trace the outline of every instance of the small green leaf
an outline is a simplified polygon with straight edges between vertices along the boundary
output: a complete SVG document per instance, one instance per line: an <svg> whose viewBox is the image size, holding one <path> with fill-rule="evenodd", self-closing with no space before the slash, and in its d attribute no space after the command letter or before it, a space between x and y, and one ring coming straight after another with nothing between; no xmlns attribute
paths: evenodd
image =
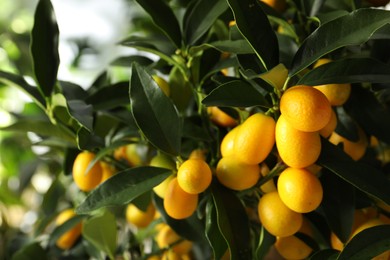
<svg viewBox="0 0 390 260"><path fill-rule="evenodd" d="M229 5L234 15L238 29L254 50L257 56L260 60L264 69L267 70L275 66L279 63L279 54L277 38L268 20L267 16L259 5L256 0L228 0Z"/></svg>
<svg viewBox="0 0 390 260"><path fill-rule="evenodd" d="M234 80L227 83L221 85L215 89L207 96L203 99L202 103L208 106L220 106L243 107L260 106L264 107L268 107L270 106L262 94L250 84L244 81Z"/></svg>
<svg viewBox="0 0 390 260"><path fill-rule="evenodd" d="M324 55L341 47L361 44L367 41L373 34L377 30L390 22L390 14L388 11L376 9L366 9L362 8L336 19L322 25L310 35L306 39L298 50L294 58L292 66L289 75L292 77L309 66Z"/></svg>
<svg viewBox="0 0 390 260"><path fill-rule="evenodd" d="M179 23L172 9L168 6L166 2L162 0L136 0L138 4L140 4L145 11L149 14L153 21L155 25L159 27L172 41L176 46L178 48L180 48L182 43L182 36Z"/></svg>
<svg viewBox="0 0 390 260"><path fill-rule="evenodd" d="M31 51L33 59L34 70L36 78L39 84L39 88L44 96L49 97L52 93L56 83L59 64L59 55L58 51L59 37L59 31L53 7L50 0L39 0L35 13L34 20L34 24L31 36Z"/></svg>
<svg viewBox="0 0 390 260"><path fill-rule="evenodd" d="M337 259L340 260L350 260L367 259L371 259L376 256L390 249L390 225L382 225L369 228L362 231L357 234L347 243Z"/></svg>
<svg viewBox="0 0 390 260"><path fill-rule="evenodd" d="M334 173L366 194L382 201L390 205L390 194L388 191L390 183L384 174L375 168L367 164L355 161L346 154L344 152L341 148L330 143L330 142L322 138L322 148L320 156L318 160L318 164L326 168Z"/></svg>
<svg viewBox="0 0 390 260"><path fill-rule="evenodd" d="M13 255L11 259L14 260L23 260L40 259L44 260L49 259L48 255L47 255L45 250L42 247L39 242L33 242L24 246Z"/></svg>
<svg viewBox="0 0 390 260"><path fill-rule="evenodd" d="M156 186L171 174L171 171L167 169L154 167L145 166L143 167L131 168L118 173L110 178L90 193L88 195L84 201L76 208L76 213L87 213L103 207L128 204L134 199Z"/></svg>
<svg viewBox="0 0 390 260"><path fill-rule="evenodd" d="M328 63L318 67L308 72L299 80L298 84L302 84L312 86L335 83L357 83L361 82L382 83L386 83L390 82L390 66L372 58L347 58L349 59L340 60Z"/></svg>
<svg viewBox="0 0 390 260"><path fill-rule="evenodd" d="M116 219L114 215L108 211L104 211L103 215L98 215L91 218L87 220L83 223L82 233L85 238L90 242L98 249L105 252L110 258L110 259L114 259L115 252L117 245L117 230Z"/></svg>
<svg viewBox="0 0 390 260"><path fill-rule="evenodd" d="M230 250L231 259L251 259L250 238L249 220L243 205L234 192L224 187L215 181L212 185L212 194L217 213L217 222L219 229L227 243Z"/></svg>
<svg viewBox="0 0 390 260"><path fill-rule="evenodd" d="M222 259L222 256L225 254L226 250L229 250L222 234L218 227L218 225L216 225L217 221L217 214L213 200L209 200L206 205L206 226L205 228L206 236L213 251L214 259Z"/></svg>
<svg viewBox="0 0 390 260"><path fill-rule="evenodd" d="M130 82L130 103L133 116L139 128L150 142L156 147L169 154L176 155L180 152L180 147L182 123L175 106L169 98L165 95L149 73L142 67L136 64L133 64Z"/></svg>

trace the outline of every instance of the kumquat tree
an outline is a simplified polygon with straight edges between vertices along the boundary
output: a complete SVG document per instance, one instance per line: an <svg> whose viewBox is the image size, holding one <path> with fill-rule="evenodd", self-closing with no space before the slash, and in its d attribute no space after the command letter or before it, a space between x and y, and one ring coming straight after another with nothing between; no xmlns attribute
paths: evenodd
<svg viewBox="0 0 390 260"><path fill-rule="evenodd" d="M114 58L87 88L59 76L59 38L62 26L56 18L60 10L54 9L51 0L38 0L24 44L15 45L25 62L0 71L1 105L11 98L4 94L7 89L15 89L26 97L25 107L17 112L1 112L11 120L1 126L0 209L0 258L9 259L337 259L390 259L390 12L385 7L389 1L357 0L129 0L129 6L138 10L131 20L133 26L118 44L132 53ZM10 225L15 220L10 211L17 206L21 214L35 216L29 229ZM40 191L37 178L43 172L49 182L48 189ZM40 199L32 207L31 200L40 192ZM11 188L16 178L19 184L16 192ZM0 43L4 46L4 36L0 36ZM6 172L15 172L12 178Z"/></svg>

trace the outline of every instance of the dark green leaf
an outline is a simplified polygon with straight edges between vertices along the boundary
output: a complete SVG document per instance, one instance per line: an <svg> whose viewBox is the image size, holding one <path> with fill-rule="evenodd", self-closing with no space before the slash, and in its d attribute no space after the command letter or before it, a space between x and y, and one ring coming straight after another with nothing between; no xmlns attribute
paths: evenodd
<svg viewBox="0 0 390 260"><path fill-rule="evenodd" d="M217 214L213 200L209 200L207 203L206 208L206 226L205 228L206 236L213 251L214 259L222 259L222 256L225 254L226 250L229 250L222 234L218 227L217 222Z"/></svg>
<svg viewBox="0 0 390 260"><path fill-rule="evenodd" d="M85 103L84 101L80 100L68 100L67 104L68 104L69 111L70 115L76 119L81 125L90 131L92 130L93 126L92 106Z"/></svg>
<svg viewBox="0 0 390 260"><path fill-rule="evenodd" d="M128 105L129 101L128 93L129 89L129 82L120 82L112 85L100 88L86 99L86 103L93 105L94 110L111 109L120 106Z"/></svg>
<svg viewBox="0 0 390 260"><path fill-rule="evenodd" d="M338 255L339 255L339 251L332 249L326 249L315 252L309 259L312 260L325 260L325 259L329 260L333 260L337 259Z"/></svg>
<svg viewBox="0 0 390 260"><path fill-rule="evenodd" d="M348 59L340 60L328 63L318 67L305 74L299 81L298 84L303 84L312 86L335 83L356 83L361 82L382 83L386 83L390 82L390 66L379 61L369 58L350 58Z"/></svg>
<svg viewBox="0 0 390 260"><path fill-rule="evenodd" d="M34 24L31 36L31 50L33 61L35 75L40 89L44 96L49 97L53 91L56 82L59 63L59 55L58 51L59 37L59 31L54 12L53 7L50 0L39 0L35 13L34 20Z"/></svg>
<svg viewBox="0 0 390 260"><path fill-rule="evenodd" d="M318 160L318 164L326 168L334 173L363 192L388 204L390 204L389 181L382 172L371 166L360 162L357 162L344 153L342 149L330 143L330 142L322 138L322 148L320 156Z"/></svg>
<svg viewBox="0 0 390 260"><path fill-rule="evenodd" d="M277 38L272 28L266 15L256 0L227 0L233 13L237 26L242 34L252 47L260 60L265 70L267 70L275 66L279 63L279 54Z"/></svg>
<svg viewBox="0 0 390 260"><path fill-rule="evenodd" d="M192 45L204 35L214 23L217 18L223 13L227 10L228 6L225 0L217 0L213 1L205 0L200 0L195 4L186 18L185 23L186 40L189 45Z"/></svg>
<svg viewBox="0 0 390 260"><path fill-rule="evenodd" d="M253 53L253 50L246 40L242 39L238 39L240 40L224 40L207 43L202 44L202 45L191 48L191 52L196 52L209 48L214 48L220 51L221 52L228 52L238 54L244 54Z"/></svg>
<svg viewBox="0 0 390 260"><path fill-rule="evenodd" d="M98 148L104 147L104 141L102 137L95 135L95 134L84 127L80 127L77 132L77 144L79 149L82 150L92 150Z"/></svg>
<svg viewBox="0 0 390 260"><path fill-rule="evenodd" d="M85 238L90 242L99 250L104 252L112 259L114 259L115 252L117 245L117 230L116 219L114 215L108 211L104 211L103 215L98 215L91 218L87 220L83 223L82 233Z"/></svg>
<svg viewBox="0 0 390 260"><path fill-rule="evenodd" d="M46 101L42 97L39 92L37 88L30 85L26 82L22 76L16 75L8 72L2 71L0 71L0 82L2 82L5 84L15 86L22 90L23 91L31 97L38 106L44 110L45 110L46 105Z"/></svg>
<svg viewBox="0 0 390 260"><path fill-rule="evenodd" d="M336 108L337 114L337 120L338 118L337 125L335 131L336 133L352 142L356 142L359 140L358 127L355 120L346 112L343 106L341 106Z"/></svg>
<svg viewBox="0 0 390 260"><path fill-rule="evenodd" d="M77 207L76 211L79 213L87 213L100 208L109 206L129 204L134 199L156 186L172 173L171 171L166 169L146 166L144 167L130 168L114 175L90 193L88 195L84 201Z"/></svg>
<svg viewBox="0 0 390 260"><path fill-rule="evenodd" d="M88 95L87 91L85 90L80 86L74 83L65 81L59 81L59 85L60 85L62 89L62 93L66 98L68 100L74 100L78 99L82 100L86 98Z"/></svg>
<svg viewBox="0 0 390 260"><path fill-rule="evenodd" d="M184 77L182 73L179 68L175 67L174 66L169 75L170 93L170 97L179 111L181 112L185 111L188 107L189 103L193 97L193 91L191 86L189 82Z"/></svg>
<svg viewBox="0 0 390 260"><path fill-rule="evenodd" d="M349 14L349 12L345 10L332 10L332 11L320 13L317 16L317 17L320 21L321 24L324 24L330 21L334 20L338 18Z"/></svg>
<svg viewBox="0 0 390 260"><path fill-rule="evenodd" d="M374 32L388 23L390 23L390 12L384 10L374 9L359 9L349 14L341 17L324 24L321 26L309 36L308 36L299 49L294 58L291 70L290 71L290 77L295 75L312 64L321 57L326 54L341 47L361 44L367 41L371 37Z"/></svg>
<svg viewBox="0 0 390 260"><path fill-rule="evenodd" d="M172 9L168 6L166 2L162 0L136 0L151 17L156 26L157 26L170 38L177 48L180 48L182 43L182 39L180 27L177 19L174 14Z"/></svg>
<svg viewBox="0 0 390 260"><path fill-rule="evenodd" d="M164 36L160 36L156 35L148 36L141 37L132 35L121 42L122 45L135 48L139 50L148 52L153 53L164 59L169 59L170 55L174 53L175 49L174 45Z"/></svg>
<svg viewBox="0 0 390 260"><path fill-rule="evenodd" d="M212 185L212 194L217 213L217 222L219 229L227 243L230 250L231 259L251 259L250 240L249 220L247 214L243 205L234 192L224 187L215 181Z"/></svg>
<svg viewBox="0 0 390 260"><path fill-rule="evenodd" d="M207 131L201 126L201 122L197 120L193 120L193 118L188 117L184 119L183 128L183 137L185 137L197 140L204 141L211 141L211 138Z"/></svg>
<svg viewBox="0 0 390 260"><path fill-rule="evenodd" d="M174 105L170 99L163 93L161 89L144 68L138 65L133 64L130 83L130 102L134 118L139 128L145 136L153 145L167 153L174 155L178 155L180 148L182 122Z"/></svg>
<svg viewBox="0 0 390 260"><path fill-rule="evenodd" d="M390 225L382 225L366 229L360 232L356 235L348 242L343 250L337 259L342 260L346 260L371 259L376 256L390 249Z"/></svg>
<svg viewBox="0 0 390 260"><path fill-rule="evenodd" d="M12 256L12 260L23 260L40 259L44 260L49 258L45 251L42 247L39 242L33 242L23 247L19 250Z"/></svg>
<svg viewBox="0 0 390 260"><path fill-rule="evenodd" d="M133 62L136 62L143 66L147 66L153 63L153 60L150 59L144 56L138 55L129 55L131 56L126 56L120 57L116 59L110 63L112 66L129 67L130 67Z"/></svg>
<svg viewBox="0 0 390 260"><path fill-rule="evenodd" d="M267 254L272 246L273 246L276 240L276 238L272 235L263 227L261 227L260 236L259 240L255 253L256 259L264 259Z"/></svg>
<svg viewBox="0 0 390 260"><path fill-rule="evenodd" d="M259 106L268 107L269 105L262 94L258 91L251 85L244 81L237 80L233 80L233 81L223 84L218 87L211 92L207 97L203 99L202 103L208 106L221 106L244 107Z"/></svg>

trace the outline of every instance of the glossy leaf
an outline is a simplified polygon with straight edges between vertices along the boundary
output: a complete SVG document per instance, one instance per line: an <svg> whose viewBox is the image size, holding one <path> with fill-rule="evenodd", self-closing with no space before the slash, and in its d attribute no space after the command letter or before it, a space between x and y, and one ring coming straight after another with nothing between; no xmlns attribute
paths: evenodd
<svg viewBox="0 0 390 260"><path fill-rule="evenodd" d="M389 250L390 246L390 225L382 225L366 229L360 232L356 235L347 243L337 259L340 260L350 260L367 259L371 259L376 256L385 251Z"/></svg>
<svg viewBox="0 0 390 260"><path fill-rule="evenodd" d="M370 196L380 200L390 205L390 194L388 190L390 183L383 173L371 166L364 163L356 162L346 154L344 152L341 148L334 145L322 138L322 148L320 156L318 160L318 164L326 168L363 192Z"/></svg>
<svg viewBox="0 0 390 260"><path fill-rule="evenodd" d="M228 4L227 6L226 0L217 0L213 1L205 0L200 0L195 4L186 18L185 24L186 42L190 45L192 45L204 35L214 23L217 18L228 9Z"/></svg>
<svg viewBox="0 0 390 260"><path fill-rule="evenodd" d="M145 166L143 167L131 168L118 173L113 176L89 193L85 200L76 208L78 214L91 212L92 211L104 207L118 205L123 205L129 203L142 194L150 190L161 182L172 173L171 171L161 168Z"/></svg>
<svg viewBox="0 0 390 260"><path fill-rule="evenodd" d="M161 89L146 70L139 65L133 64L130 82L130 102L133 116L139 128L147 139L155 146L165 152L176 156L180 151L180 147L182 123L177 111L171 100L163 93Z"/></svg>
<svg viewBox="0 0 390 260"><path fill-rule="evenodd" d="M59 37L59 31L54 12L53 7L50 0L39 0L35 13L34 20L34 24L31 36L31 50L33 61L34 71L40 90L44 96L49 97L53 91L56 83L59 64L59 55L58 51Z"/></svg>
<svg viewBox="0 0 390 260"><path fill-rule="evenodd" d="M208 95L203 99L202 103L208 106L221 106L244 107L259 106L268 107L270 106L262 94L251 85L244 81L236 80L232 81L221 85L215 89Z"/></svg>
<svg viewBox="0 0 390 260"><path fill-rule="evenodd" d="M267 70L275 66L279 63L279 54L277 38L272 28L266 15L256 0L228 0L229 5L234 15L238 29L254 50L260 60L265 70Z"/></svg>
<svg viewBox="0 0 390 260"><path fill-rule="evenodd" d="M299 80L298 84L302 84L312 86L335 83L357 83L361 82L382 83L386 83L390 82L390 66L374 59L368 58L350 58L348 59L340 60L328 63L318 67L308 72Z"/></svg>
<svg viewBox="0 0 390 260"><path fill-rule="evenodd" d="M31 243L26 245L19 250L12 256L11 260L25 260L36 259L40 259L44 260L49 259L49 257L46 252L40 244L39 242L33 242Z"/></svg>
<svg viewBox="0 0 390 260"><path fill-rule="evenodd" d="M177 19L172 9L168 6L166 2L162 0L136 0L151 17L156 26L157 26L170 38L177 48L180 48L182 43L181 30Z"/></svg>
<svg viewBox="0 0 390 260"><path fill-rule="evenodd" d="M91 218L87 220L83 223L82 233L85 238L90 242L98 249L106 253L110 258L110 259L114 259L115 252L117 245L117 232L116 219L114 215L108 211L105 211L102 215L98 215Z"/></svg>
<svg viewBox="0 0 390 260"><path fill-rule="evenodd" d="M324 55L341 47L361 44L367 41L371 37L374 32L388 23L390 23L390 14L388 11L376 9L359 9L349 14L341 17L324 24L307 37L295 55L290 73L290 78L309 66Z"/></svg>
<svg viewBox="0 0 390 260"><path fill-rule="evenodd" d="M212 194L217 213L217 222L219 229L227 243L230 250L231 259L251 259L250 240L249 220L243 205L234 192L215 182L212 185Z"/></svg>
<svg viewBox="0 0 390 260"><path fill-rule="evenodd" d="M129 101L128 92L129 86L129 82L120 82L104 87L100 88L86 99L86 103L93 105L94 110L103 110L110 109L122 106L128 105Z"/></svg>

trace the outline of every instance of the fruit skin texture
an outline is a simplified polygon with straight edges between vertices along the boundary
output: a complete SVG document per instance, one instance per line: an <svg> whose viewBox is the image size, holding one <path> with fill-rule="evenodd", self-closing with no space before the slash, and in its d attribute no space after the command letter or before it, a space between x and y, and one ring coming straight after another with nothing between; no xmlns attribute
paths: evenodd
<svg viewBox="0 0 390 260"><path fill-rule="evenodd" d="M81 234L82 227L82 223L78 223L73 227L62 235L56 242L56 245L60 248L64 250L71 248L74 244ZM55 223L57 226L61 225L76 215L73 209L67 209L63 211L56 217Z"/></svg>
<svg viewBox="0 0 390 260"><path fill-rule="evenodd" d="M93 167L89 170L88 174L86 171L90 162L95 158L95 154L87 151L85 151L78 154L74 162L73 167L72 173L75 184L79 187L80 190L87 192L93 189L101 183L102 177L102 169L100 163L95 163Z"/></svg>
<svg viewBox="0 0 390 260"><path fill-rule="evenodd" d="M277 186L280 198L286 206L295 211L301 213L307 213L312 211L316 209L320 204L322 200L323 196L323 191L322 186L318 178L306 169L286 168L280 175L278 179Z"/></svg>
<svg viewBox="0 0 390 260"><path fill-rule="evenodd" d="M320 136L318 132L305 132L297 130L288 122L282 114L278 120L276 124L275 136L276 144L279 154L281 158L288 166L296 168L304 168L313 164L317 161L321 151L321 141Z"/></svg>
<svg viewBox="0 0 390 260"><path fill-rule="evenodd" d="M216 175L220 183L222 183L226 187L238 191L247 189L252 187L256 184L260 177L260 167L256 164L245 164L237 161L235 156L225 157L221 158L217 165Z"/></svg>
<svg viewBox="0 0 390 260"><path fill-rule="evenodd" d="M182 163L179 168L177 175L177 180L180 187L186 192L192 194L198 194L204 191L208 188L211 183L212 178L212 174L211 170L209 166L205 161L197 159L189 159Z"/></svg>
<svg viewBox="0 0 390 260"><path fill-rule="evenodd" d="M207 108L207 111L210 117L210 120L217 125L223 127L233 127L237 125L237 121L229 115L217 107L213 106Z"/></svg>
<svg viewBox="0 0 390 260"><path fill-rule="evenodd" d="M159 231L155 239L159 247L160 248L164 248L182 239L170 226L166 225ZM192 246L192 242L191 242L187 240L183 240L182 242L178 243L174 246L172 247L172 251L180 255L188 253L191 250Z"/></svg>
<svg viewBox="0 0 390 260"><path fill-rule="evenodd" d="M247 164L258 164L265 160L271 151L275 143L275 121L272 117L265 115L261 113L256 113L247 118L237 131L234 142L234 154L237 160Z"/></svg>
<svg viewBox="0 0 390 260"><path fill-rule="evenodd" d="M234 144L235 138L239 129L241 125L239 125L229 131L224 137L221 142L220 149L220 150L222 157L227 157L234 154Z"/></svg>
<svg viewBox="0 0 390 260"><path fill-rule="evenodd" d="M176 219L184 219L190 217L196 210L198 203L198 194L190 194L184 191L180 186L177 181L177 177L174 177L169 184L164 199L163 204L164 202L164 208L169 216Z"/></svg>
<svg viewBox="0 0 390 260"><path fill-rule="evenodd" d="M353 142L340 135L335 132L333 132L329 139L329 141L333 144L338 145L339 143L343 143L343 149L345 153L346 153L356 161L362 158L364 155L366 151L368 144L368 140L363 130L359 127L358 128L358 133L359 139L357 142Z"/></svg>
<svg viewBox="0 0 390 260"><path fill-rule="evenodd" d="M153 220L155 215L155 208L153 204L149 204L146 211L143 211L133 204L129 204L126 209L126 218L127 222L132 224L139 228L143 228L148 226Z"/></svg>
<svg viewBox="0 0 390 260"><path fill-rule="evenodd" d="M329 121L331 116L331 106L328 100L324 94L318 90L312 87L300 85L288 89L282 96L280 102L280 109L281 113L292 126L298 130L308 132L320 131Z"/></svg>
<svg viewBox="0 0 390 260"><path fill-rule="evenodd" d="M291 210L281 200L277 191L276 191L265 194L261 197L258 204L258 210L259 218L261 222L265 229L273 235L276 236L284 237L292 235L298 231L301 227L303 220L302 214Z"/></svg>
<svg viewBox="0 0 390 260"><path fill-rule="evenodd" d="M340 106L344 104L348 99L350 95L351 91L351 85L348 83L344 84L328 84L324 85L314 86L315 89L317 89L323 93L327 98L331 106Z"/></svg>

